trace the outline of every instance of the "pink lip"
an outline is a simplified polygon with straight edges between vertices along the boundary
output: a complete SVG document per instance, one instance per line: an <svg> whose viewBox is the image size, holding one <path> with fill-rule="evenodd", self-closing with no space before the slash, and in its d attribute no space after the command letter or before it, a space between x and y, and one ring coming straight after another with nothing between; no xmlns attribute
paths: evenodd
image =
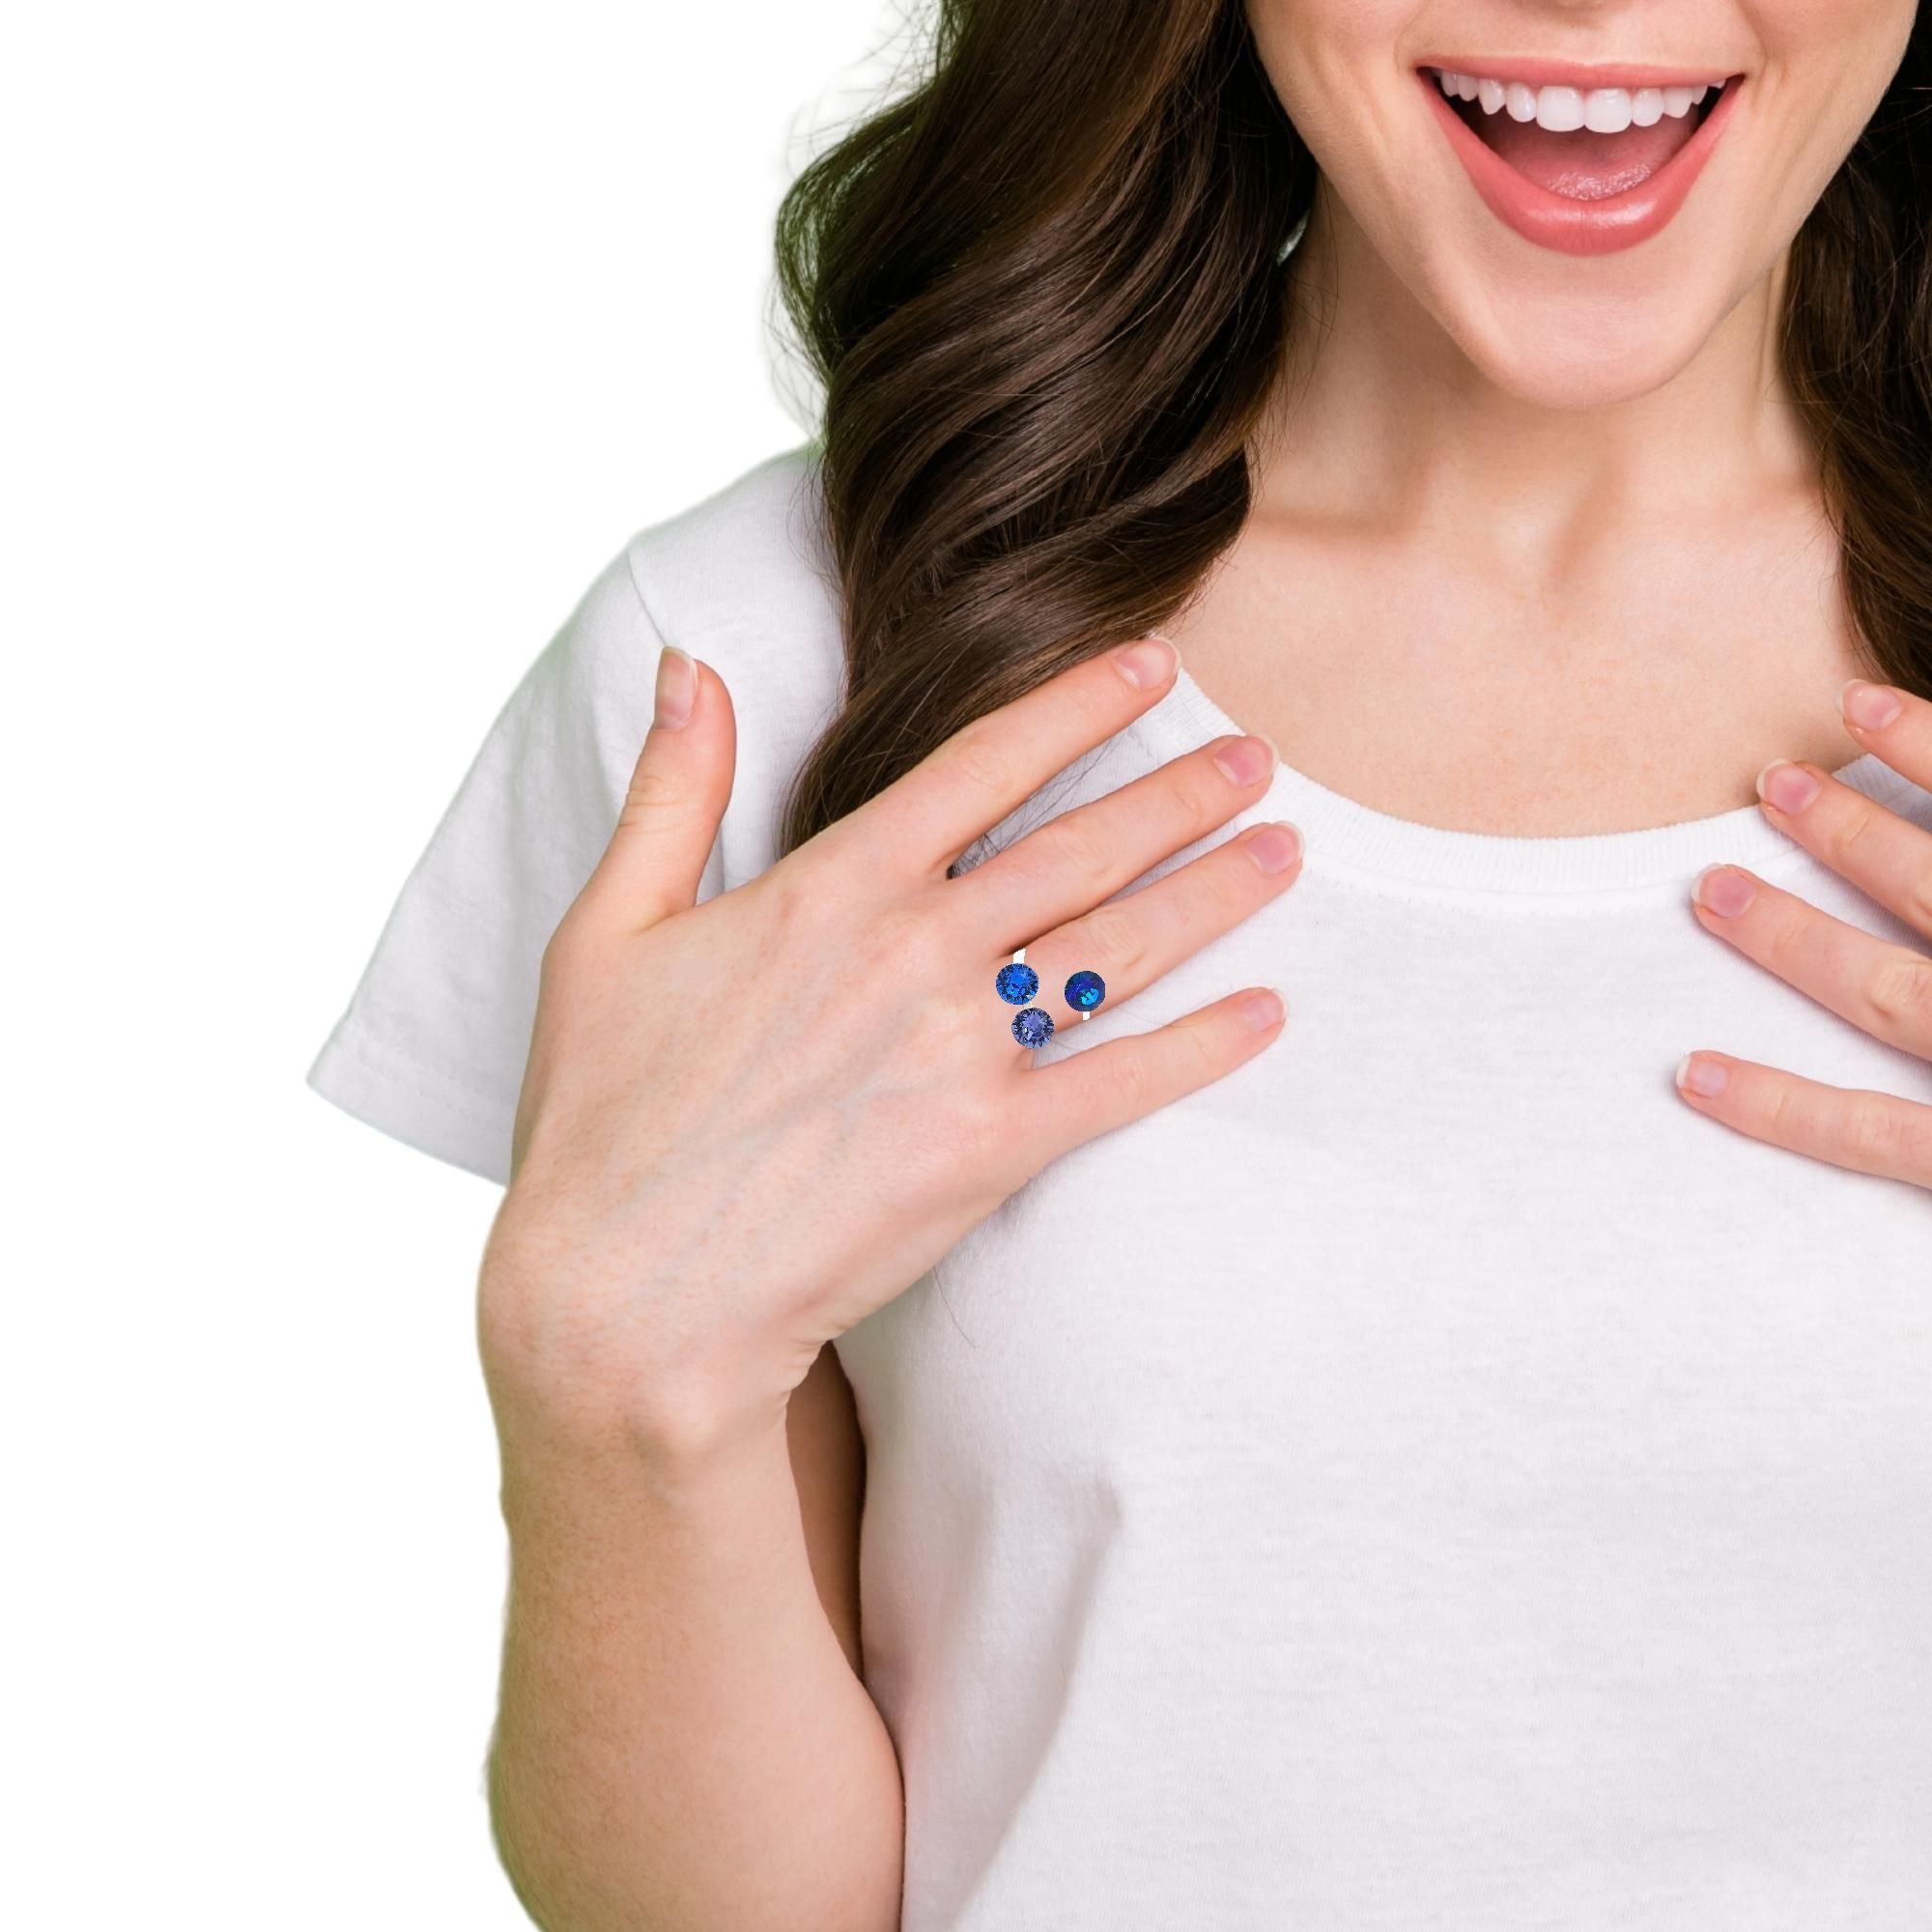
<svg viewBox="0 0 1932 1932"><path fill-rule="evenodd" d="M1419 57L1412 65L1481 76L1514 79L1532 86L1557 85L1573 86L1583 92L1605 88L1634 90L1640 87L1695 86L1722 77L1720 70L1677 68L1636 64L1578 64L1526 56L1508 56L1492 64L1484 56L1439 56L1432 54Z"/></svg>
<svg viewBox="0 0 1932 1932"><path fill-rule="evenodd" d="M1745 80L1733 74L1719 99L1684 146L1662 169L1634 187L1595 201L1580 201L1553 193L1529 181L1493 153L1452 108L1433 72L1418 69L1416 76L1435 115L1483 200L1495 214L1525 239L1544 247L1578 256L1602 255L1634 245L1660 233L1676 214L1727 124ZM1699 76L1648 77L1667 72L1660 69L1566 67L1513 59L1507 63L1509 76L1533 85L1569 85L1581 87L1697 85ZM1431 62L1456 71L1480 71L1479 68Z"/></svg>

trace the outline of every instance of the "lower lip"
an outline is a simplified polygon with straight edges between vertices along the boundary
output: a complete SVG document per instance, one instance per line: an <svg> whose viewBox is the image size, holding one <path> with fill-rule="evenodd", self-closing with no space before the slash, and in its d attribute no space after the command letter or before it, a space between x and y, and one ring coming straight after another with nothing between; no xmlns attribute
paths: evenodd
<svg viewBox="0 0 1932 1932"><path fill-rule="evenodd" d="M1433 73L1417 70L1417 77L1440 125L1476 188L1492 213L1524 239L1549 249L1579 256L1605 254L1633 246L1660 233L1675 215L1721 136L1744 82L1735 76L1687 142L1662 168L1635 186L1597 200L1575 200L1533 184L1490 149L1453 108Z"/></svg>

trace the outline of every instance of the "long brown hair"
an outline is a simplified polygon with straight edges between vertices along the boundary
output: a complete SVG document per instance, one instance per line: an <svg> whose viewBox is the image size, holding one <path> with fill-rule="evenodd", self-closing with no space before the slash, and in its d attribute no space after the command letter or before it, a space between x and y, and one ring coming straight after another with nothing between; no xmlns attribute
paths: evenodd
<svg viewBox="0 0 1932 1932"><path fill-rule="evenodd" d="M1182 607L1247 521L1253 437L1281 361L1297 257L1276 258L1314 198L1317 169L1268 80L1238 0L942 0L918 83L805 167L783 197L775 226L779 297L825 398L813 454L844 609L846 700L791 781L781 816L781 854L867 801L959 728L1086 656L1161 625ZM1821 453L1825 503L1840 541L1842 592L1874 677L1932 696L1932 27L1921 12L1886 96L1793 242L1779 344L1786 379Z"/></svg>

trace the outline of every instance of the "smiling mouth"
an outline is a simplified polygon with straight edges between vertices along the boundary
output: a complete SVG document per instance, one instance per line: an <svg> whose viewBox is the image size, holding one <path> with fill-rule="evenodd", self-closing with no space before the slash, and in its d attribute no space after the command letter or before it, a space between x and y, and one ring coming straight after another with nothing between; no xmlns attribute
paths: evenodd
<svg viewBox="0 0 1932 1932"><path fill-rule="evenodd" d="M1662 170L1689 142L1739 74L1665 87L1578 89L1573 86L1534 85L1502 72L1480 74L1430 66L1420 70L1455 113L1498 158L1540 188L1574 201L1590 202L1628 192Z"/></svg>

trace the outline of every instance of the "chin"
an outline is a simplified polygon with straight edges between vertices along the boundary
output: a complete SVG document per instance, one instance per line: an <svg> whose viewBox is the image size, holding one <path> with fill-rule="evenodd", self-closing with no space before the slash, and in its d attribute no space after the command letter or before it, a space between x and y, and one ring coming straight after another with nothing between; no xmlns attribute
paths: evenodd
<svg viewBox="0 0 1932 1932"><path fill-rule="evenodd" d="M1738 291L1677 281L1634 299L1622 290L1582 288L1553 291L1521 281L1472 284L1464 263L1432 264L1426 277L1436 293L1424 298L1436 323L1493 388L1544 410L1583 412L1641 397L1664 386L1693 361L1738 300Z"/></svg>

